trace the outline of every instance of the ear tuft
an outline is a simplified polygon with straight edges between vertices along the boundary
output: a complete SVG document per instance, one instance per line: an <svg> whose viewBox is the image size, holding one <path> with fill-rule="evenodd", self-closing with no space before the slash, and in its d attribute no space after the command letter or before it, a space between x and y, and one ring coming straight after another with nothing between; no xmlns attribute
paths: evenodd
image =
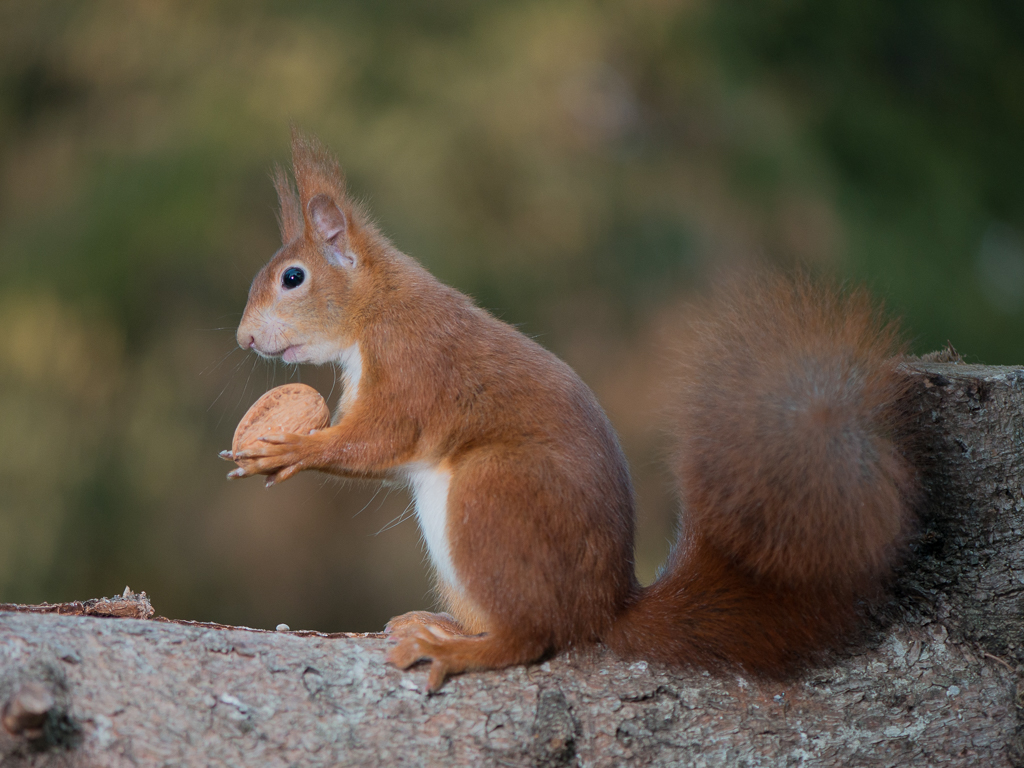
<svg viewBox="0 0 1024 768"><path fill-rule="evenodd" d="M293 124L292 131L292 155L293 169L300 199L305 203L320 193L328 192L338 201L345 199L345 187L344 176L337 160L329 150L313 135L301 133Z"/></svg>
<svg viewBox="0 0 1024 768"><path fill-rule="evenodd" d="M279 166L275 166L273 174L273 181L280 205L279 222L282 238L282 242L286 245L301 236L304 230L304 224L301 206L298 196L285 171Z"/></svg>
<svg viewBox="0 0 1024 768"><path fill-rule="evenodd" d="M347 227L348 223L346 215L332 198L327 193L320 193L311 198L306 207L308 218L312 225L316 237L326 245L328 258L338 266L351 267L355 265L355 259L348 247Z"/></svg>

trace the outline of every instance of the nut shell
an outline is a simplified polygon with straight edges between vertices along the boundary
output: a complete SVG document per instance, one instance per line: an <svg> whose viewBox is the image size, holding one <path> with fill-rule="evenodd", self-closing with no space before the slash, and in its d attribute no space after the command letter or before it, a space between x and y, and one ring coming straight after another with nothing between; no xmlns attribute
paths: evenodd
<svg viewBox="0 0 1024 768"><path fill-rule="evenodd" d="M323 397L313 388L304 384L293 383L283 385L268 391L253 404L240 421L235 431L232 442L232 453L236 453L266 435L274 433L306 434L311 430L324 428L329 425L331 413Z"/></svg>

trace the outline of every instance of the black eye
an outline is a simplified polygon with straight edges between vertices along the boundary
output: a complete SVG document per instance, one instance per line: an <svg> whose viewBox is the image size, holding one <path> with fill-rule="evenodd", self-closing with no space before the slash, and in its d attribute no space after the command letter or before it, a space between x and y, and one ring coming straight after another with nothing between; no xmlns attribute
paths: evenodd
<svg viewBox="0 0 1024 768"><path fill-rule="evenodd" d="M285 289L292 289L297 287L303 283L305 277L305 273L301 268L295 267L290 267L283 272L282 277L282 284Z"/></svg>

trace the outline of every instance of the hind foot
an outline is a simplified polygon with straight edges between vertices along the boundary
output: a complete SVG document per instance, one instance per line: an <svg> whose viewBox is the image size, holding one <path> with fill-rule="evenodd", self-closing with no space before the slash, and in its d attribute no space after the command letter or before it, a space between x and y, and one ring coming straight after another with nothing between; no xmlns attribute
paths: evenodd
<svg viewBox="0 0 1024 768"><path fill-rule="evenodd" d="M543 655L545 648L543 644L534 640L491 632L471 636L449 633L437 624L411 622L392 633L392 638L397 641L388 653L387 661L404 670L421 661L430 661L428 691L437 692L448 676L471 670L497 669L534 661Z"/></svg>

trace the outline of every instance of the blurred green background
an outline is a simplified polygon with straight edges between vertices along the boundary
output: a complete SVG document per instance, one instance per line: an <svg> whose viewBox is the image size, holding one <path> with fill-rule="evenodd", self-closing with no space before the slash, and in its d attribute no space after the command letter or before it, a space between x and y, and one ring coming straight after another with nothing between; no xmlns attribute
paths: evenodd
<svg viewBox="0 0 1024 768"><path fill-rule="evenodd" d="M146 589L162 615L273 627L373 630L396 613L430 606L426 567L405 493L303 476L267 492L258 480L225 483L228 466L217 458L245 409L265 388L298 378L331 392L331 372L269 365L235 348L234 332L252 275L279 245L269 168L288 159L289 120L312 131L338 153L355 193L368 203L387 235L434 272L566 358L595 390L623 437L642 501L638 569L650 581L672 537L674 506L660 455L659 415L679 309L720 271L756 263L796 266L867 284L905 322L917 353L952 342L972 362L1024 364L1024 5L1006 0L865 0L541 2L250 2L0 0L0 601L58 601Z"/></svg>

